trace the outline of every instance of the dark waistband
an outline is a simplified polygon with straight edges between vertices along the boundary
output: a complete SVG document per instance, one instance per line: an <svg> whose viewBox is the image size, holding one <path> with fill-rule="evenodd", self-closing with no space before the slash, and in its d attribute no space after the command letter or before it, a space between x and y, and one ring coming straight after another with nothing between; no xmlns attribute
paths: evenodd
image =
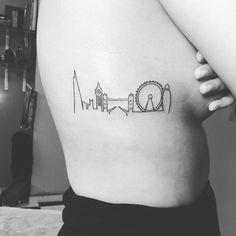
<svg viewBox="0 0 236 236"><path fill-rule="evenodd" d="M201 195L194 203L184 206L167 208L153 207L135 204L114 204L86 197L76 195L70 187L63 196L65 205L62 216L64 224L58 235L81 235L88 236L101 235L106 236L115 235L133 236L131 235L139 236L150 235L148 236L159 235L168 236L172 235L193 236L205 235L210 236L220 236L214 193L208 181Z"/></svg>
<svg viewBox="0 0 236 236"><path fill-rule="evenodd" d="M135 204L131 204L121 203L117 204L106 202L99 200L82 196L76 195L71 187L64 193L63 198L65 206L65 209L70 210L75 213L79 211L80 215L84 213L92 212L93 216L99 217L99 215L113 217L118 217L122 216L127 217L132 217L138 215L146 216L158 214L165 215L169 215L170 212L171 215L186 213L200 210L205 208L206 206L209 207L209 203L211 200L215 201L214 193L212 189L209 181L208 181L202 193L198 199L192 204L175 207L166 208L158 207L151 207L143 205Z"/></svg>

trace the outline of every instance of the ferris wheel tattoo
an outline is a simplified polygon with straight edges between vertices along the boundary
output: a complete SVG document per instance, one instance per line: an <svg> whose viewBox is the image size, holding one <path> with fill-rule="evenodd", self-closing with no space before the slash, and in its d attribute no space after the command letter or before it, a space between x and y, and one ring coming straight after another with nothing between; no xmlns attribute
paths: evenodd
<svg viewBox="0 0 236 236"><path fill-rule="evenodd" d="M83 100L81 91L76 73L74 70L73 83L73 95L74 109L74 113L76 113L76 90L79 94L80 103L83 111L88 110L97 110L103 112L112 113L117 109L123 112L128 116L129 113L135 113L158 112L165 111L166 113L170 112L172 98L171 97L170 85L168 83L163 87L159 82L155 81L147 81L143 83L137 88L136 93L129 93L128 96L123 98L119 97L111 97L106 93L103 90L99 82L98 81L97 85L94 90L95 95L95 99L89 98L87 101Z"/></svg>
<svg viewBox="0 0 236 236"><path fill-rule="evenodd" d="M156 111L162 107L163 98L163 88L161 84L155 81L147 81L140 85L136 92L135 100L137 105L140 110L140 111L145 112L152 111Z"/></svg>

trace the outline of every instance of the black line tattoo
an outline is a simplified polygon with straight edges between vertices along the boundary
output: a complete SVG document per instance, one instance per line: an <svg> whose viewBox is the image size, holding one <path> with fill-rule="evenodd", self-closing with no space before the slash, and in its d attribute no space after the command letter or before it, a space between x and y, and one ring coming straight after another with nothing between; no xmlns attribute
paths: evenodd
<svg viewBox="0 0 236 236"><path fill-rule="evenodd" d="M147 81L141 84L137 89L135 94L131 93L125 98L111 98L108 94L104 92L99 82L94 90L95 96L95 100L90 98L87 102L83 100L76 71L74 69L73 84L73 105L74 113L76 113L76 86L78 92L82 110L99 110L102 112L106 112L110 115L114 110L119 109L124 112L127 117L129 113L134 113L157 112L164 111L168 113L170 112L171 104L171 94L170 85L166 84L164 87L159 83L155 81Z"/></svg>

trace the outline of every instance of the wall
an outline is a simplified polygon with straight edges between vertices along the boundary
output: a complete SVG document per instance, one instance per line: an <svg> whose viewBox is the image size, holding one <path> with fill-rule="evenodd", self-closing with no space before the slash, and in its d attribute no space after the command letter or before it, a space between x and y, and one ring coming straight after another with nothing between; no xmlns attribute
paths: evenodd
<svg viewBox="0 0 236 236"><path fill-rule="evenodd" d="M236 170L236 121L232 122L229 121L229 110L219 111L215 114L208 120L204 124L208 138L209 148L210 146L211 162L211 174L210 178L215 191L218 207L219 218L222 232L222 236L231 236L236 235L236 224L235 226L236 218Z"/></svg>

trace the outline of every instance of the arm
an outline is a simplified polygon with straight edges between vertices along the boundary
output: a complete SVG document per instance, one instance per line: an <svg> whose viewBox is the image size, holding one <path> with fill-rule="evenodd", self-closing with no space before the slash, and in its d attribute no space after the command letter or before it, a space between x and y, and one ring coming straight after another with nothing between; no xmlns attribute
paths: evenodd
<svg viewBox="0 0 236 236"><path fill-rule="evenodd" d="M236 6L236 2L232 0L186 0L160 0L162 5L174 22L186 36L202 53L212 67L231 91L234 96L236 96L236 68L235 64L236 60Z"/></svg>

